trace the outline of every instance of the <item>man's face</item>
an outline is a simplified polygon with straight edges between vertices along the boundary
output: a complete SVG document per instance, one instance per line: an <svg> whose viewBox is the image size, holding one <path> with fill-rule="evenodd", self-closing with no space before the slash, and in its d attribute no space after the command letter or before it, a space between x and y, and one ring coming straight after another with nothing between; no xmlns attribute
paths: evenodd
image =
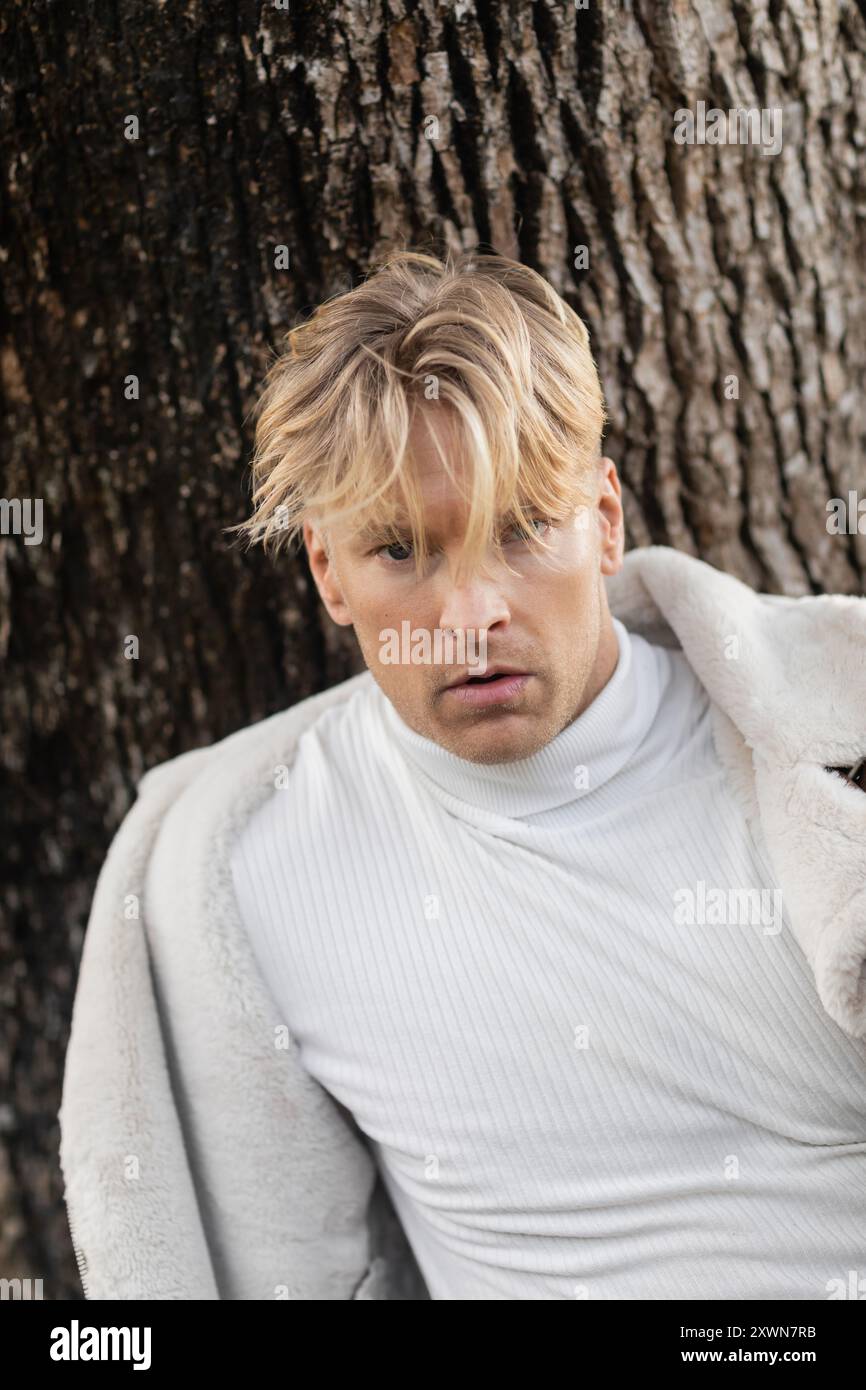
<svg viewBox="0 0 866 1390"><path fill-rule="evenodd" d="M517 531L502 530L503 552L513 573L509 573L491 546L481 570L458 585L455 581L456 564L469 506L440 463L430 433L436 431L444 449L457 450L448 411L430 408L417 418L410 440L412 462L421 488L429 555L417 578L408 525L404 545L389 544L386 537L362 538L350 523L332 524L327 531L328 551L318 530L308 522L303 528L311 569L328 612L339 625L353 625L366 664L400 716L413 730L462 758L479 763L511 761L536 753L581 713L610 678L619 654L601 576L617 572L622 561L623 529L619 480L611 460L597 461L596 503L555 528L538 521L536 529L552 547L548 554L535 553ZM405 631L424 631L432 636L447 629L471 631L480 643L486 634L486 670L502 665L527 677L509 684L492 682L485 695L468 695L452 684L474 664L472 650L458 659L445 648L452 665L394 661L382 634ZM460 459L451 451L448 462L460 478Z"/></svg>

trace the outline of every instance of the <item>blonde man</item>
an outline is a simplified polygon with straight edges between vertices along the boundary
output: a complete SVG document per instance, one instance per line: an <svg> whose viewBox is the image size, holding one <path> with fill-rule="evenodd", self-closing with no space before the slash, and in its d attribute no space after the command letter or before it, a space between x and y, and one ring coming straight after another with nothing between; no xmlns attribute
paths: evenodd
<svg viewBox="0 0 866 1390"><path fill-rule="evenodd" d="M866 1209L866 1022L862 754L864 600L763 597L699 560L656 546L624 556L621 490L614 463L602 455L603 400L584 325L538 274L501 256L398 254L295 331L265 384L257 419L254 514L243 530L275 551L303 539L317 588L334 623L353 626L368 669L342 686L150 773L92 917L92 949L65 1091L65 1168L101 1294L155 1296L157 1256L126 1273L99 1217L85 1223L99 1153L84 1096L149 1082L147 1118L124 1141L134 1153L161 1135L148 1167L159 1183L108 1203L152 1251L181 1250L170 1284L192 1297L405 1298L411 1261L432 1299L815 1299L835 1297L862 1264ZM106 1055L95 1003L99 986L137 1010L173 1060L174 1090L161 1087L155 1053ZM118 892L143 892L148 947L163 1006L157 1026L130 938L109 928ZM405 1244L394 1253L366 1208L374 1171ZM172 1227L155 1194L174 1194Z"/></svg>

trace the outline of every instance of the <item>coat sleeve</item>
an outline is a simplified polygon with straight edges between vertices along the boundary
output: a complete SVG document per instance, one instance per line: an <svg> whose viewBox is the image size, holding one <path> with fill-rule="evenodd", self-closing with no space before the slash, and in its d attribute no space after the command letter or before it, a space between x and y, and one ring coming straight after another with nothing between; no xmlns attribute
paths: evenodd
<svg viewBox="0 0 866 1390"><path fill-rule="evenodd" d="M239 914L230 867L234 839L266 795L274 794L274 767L289 761L294 717L291 712L222 745L218 757L193 780L166 814L145 879L145 915L154 978L172 1082L219 1294L222 1299L351 1300L370 1264L370 1236L367 1213L376 1175L373 1158L331 1097L303 1067L289 1020L283 1018L257 964Z"/></svg>
<svg viewBox="0 0 866 1390"><path fill-rule="evenodd" d="M290 761L297 733L319 708L349 693L351 681L204 749L193 750L151 770L139 784L139 797L117 834L100 875L84 945L66 1062L61 1112L61 1157L69 1219L87 1297L129 1299L340 1299L422 1296L403 1289L411 1252L398 1226L397 1241L381 1242L371 1215L377 1172L371 1152L329 1094L309 1075L257 965L240 919L229 868L233 839L274 785L274 768Z"/></svg>
<svg viewBox="0 0 866 1390"><path fill-rule="evenodd" d="M158 767L123 821L111 845L98 880L85 936L65 1060L60 1113L60 1158L69 1224L87 1299L216 1299L218 1294L172 1088L151 974L148 945L142 917L143 884L147 862L163 813L196 759L186 756Z"/></svg>

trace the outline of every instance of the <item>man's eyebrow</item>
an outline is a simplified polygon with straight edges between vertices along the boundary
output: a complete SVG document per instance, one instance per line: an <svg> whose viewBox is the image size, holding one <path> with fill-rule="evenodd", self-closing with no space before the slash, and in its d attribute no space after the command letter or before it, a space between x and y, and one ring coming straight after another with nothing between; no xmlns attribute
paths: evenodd
<svg viewBox="0 0 866 1390"><path fill-rule="evenodd" d="M364 543L382 538L393 532L403 535L408 534L411 528L409 519L401 518L388 523L382 523L370 522L359 530L356 535L359 542Z"/></svg>
<svg viewBox="0 0 866 1390"><path fill-rule="evenodd" d="M402 539L411 535L411 523L409 518L401 516L388 522L369 522L355 533L356 542L361 545L388 538L391 534L398 534ZM514 519L510 512L496 517L496 526L501 527L511 523Z"/></svg>

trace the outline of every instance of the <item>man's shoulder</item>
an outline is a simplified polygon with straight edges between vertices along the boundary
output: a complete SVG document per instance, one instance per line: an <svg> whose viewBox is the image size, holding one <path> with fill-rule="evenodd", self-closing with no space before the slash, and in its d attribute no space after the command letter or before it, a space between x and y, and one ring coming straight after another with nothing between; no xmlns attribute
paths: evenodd
<svg viewBox="0 0 866 1390"><path fill-rule="evenodd" d="M362 673L322 692L317 692L286 709L244 727L207 746L189 750L153 766L138 781L136 798L120 825L109 852L112 857L126 853L149 858L149 880L169 872L175 877L211 855L214 844L227 848L291 768L300 737L329 710L349 701L369 673Z"/></svg>
<svg viewBox="0 0 866 1390"><path fill-rule="evenodd" d="M280 792L283 808L295 801L293 771L297 747L305 731L315 727L319 720L348 702L364 684L364 673L302 700L291 707L241 729L207 747L190 751L154 767L139 783L139 793L118 834L136 858L145 856L145 893L153 915L162 909L165 922L171 920L170 901L181 891L201 895L203 885L221 901L226 870L233 872L239 844L245 840L247 828Z"/></svg>
<svg viewBox="0 0 866 1390"><path fill-rule="evenodd" d="M292 759L300 737L328 713L348 703L356 692L364 690L373 678L365 671L323 691L306 696L287 708L242 727L208 745L188 750L156 764L145 772L136 785L139 798L166 795L173 800L193 784L207 780L213 785L221 776L243 777L244 771L252 772L273 757L275 765Z"/></svg>
<svg viewBox="0 0 866 1390"><path fill-rule="evenodd" d="M276 871L288 861L300 872L314 857L331 853L371 811L369 797L372 781L382 773L382 766L374 750L381 748L381 692L371 676L369 682L359 681L344 699L319 706L294 739L291 752L267 766L268 789L238 828L230 856L233 871L240 866L257 871L268 864Z"/></svg>

